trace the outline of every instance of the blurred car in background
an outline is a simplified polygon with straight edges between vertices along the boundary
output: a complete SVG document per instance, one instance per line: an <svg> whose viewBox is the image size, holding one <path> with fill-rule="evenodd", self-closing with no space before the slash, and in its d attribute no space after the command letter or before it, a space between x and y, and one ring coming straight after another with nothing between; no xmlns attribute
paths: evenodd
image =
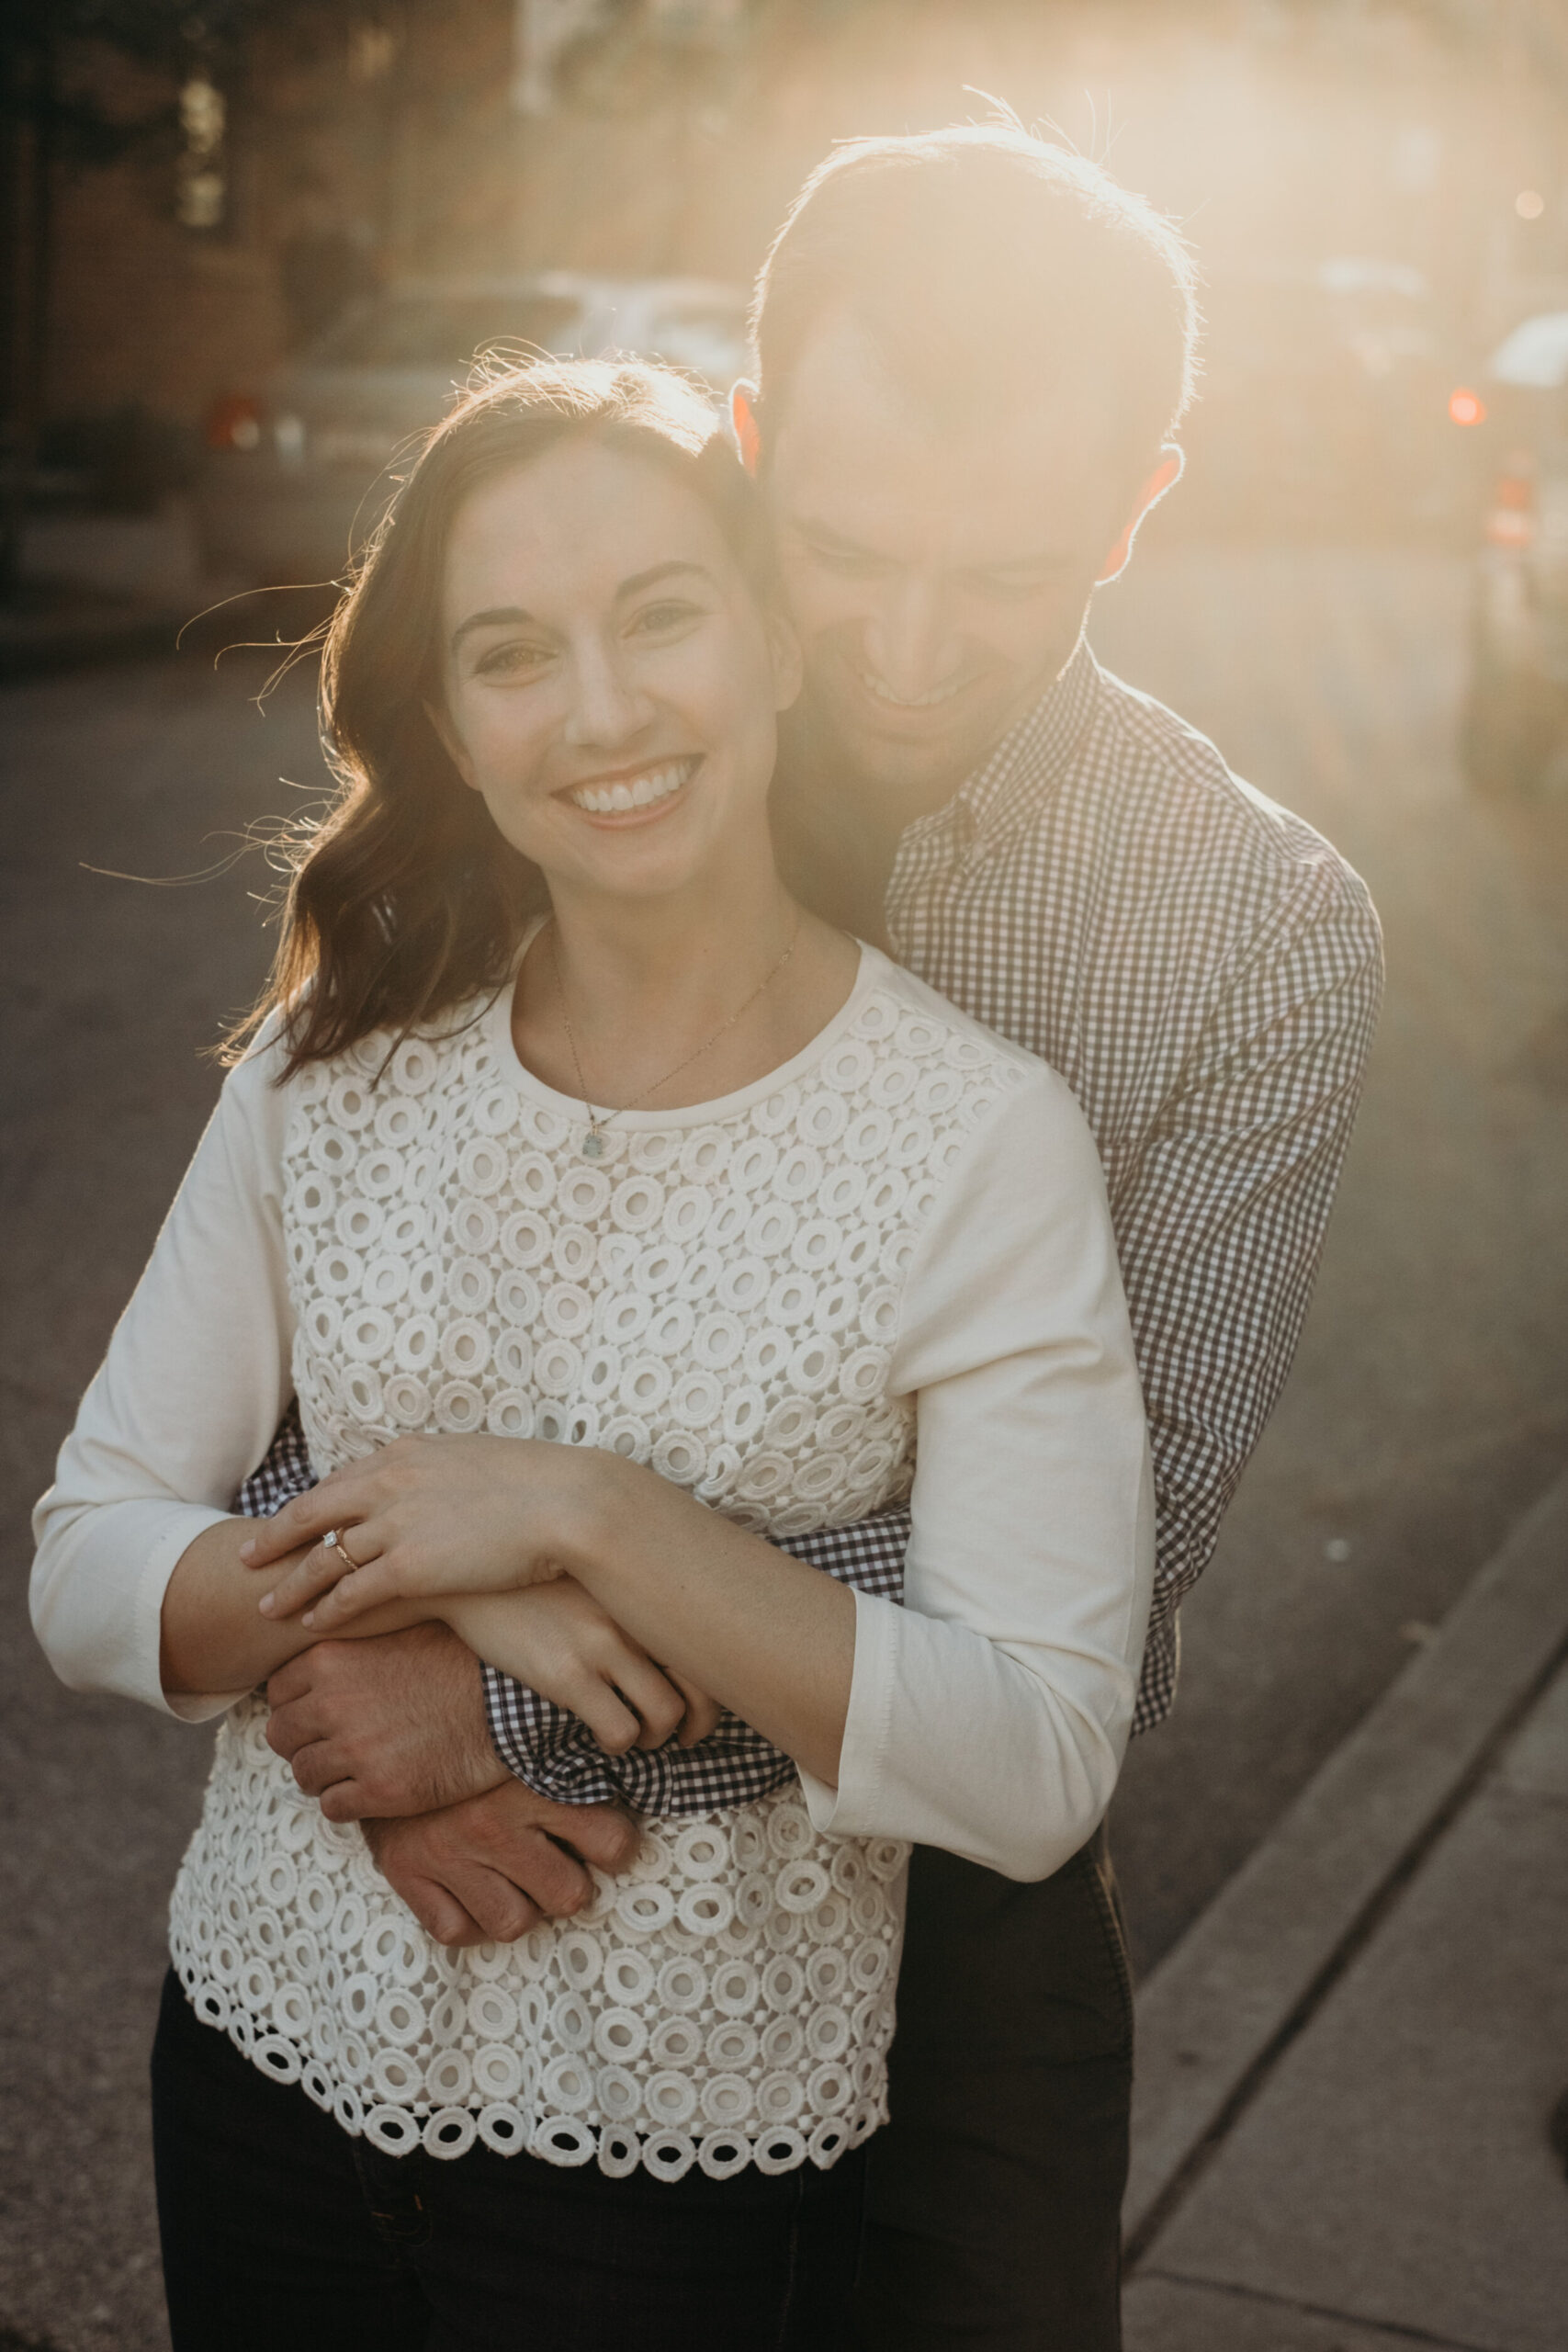
<svg viewBox="0 0 1568 2352"><path fill-rule="evenodd" d="M1476 568L1472 667L1461 718L1461 753L1468 776L1478 791L1526 795L1548 786L1568 787L1568 311L1533 316L1516 328L1492 355L1485 374L1485 435L1495 459Z"/></svg>
<svg viewBox="0 0 1568 2352"><path fill-rule="evenodd" d="M1171 519L1190 533L1345 539L1396 534L1443 519L1456 501L1446 406L1452 379L1427 282L1413 266L1378 256L1337 255L1309 263L1215 267L1202 296L1205 319L1200 397L1183 429L1190 468Z"/></svg>
<svg viewBox="0 0 1568 2352"><path fill-rule="evenodd" d="M334 579L378 519L393 485L385 469L398 451L441 416L480 350L576 357L614 352L661 359L682 368L718 395L743 370L747 293L738 287L694 279L621 280L548 272L520 278L402 284L366 298L254 390L228 394L209 413L195 499L201 553L208 574L251 585Z"/></svg>

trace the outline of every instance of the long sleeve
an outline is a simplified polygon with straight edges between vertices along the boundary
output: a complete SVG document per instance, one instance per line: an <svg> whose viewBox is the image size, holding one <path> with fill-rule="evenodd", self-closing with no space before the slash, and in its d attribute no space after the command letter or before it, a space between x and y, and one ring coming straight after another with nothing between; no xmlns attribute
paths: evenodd
<svg viewBox="0 0 1568 2352"><path fill-rule="evenodd" d="M906 1278L892 1385L916 1403L918 1448L904 1606L857 1592L855 1666L838 1791L805 1781L816 1826L845 1833L882 1833L944 1848L1020 1880L1048 1876L1082 1844L1109 1804L1131 1724L1153 1576L1153 1501L1142 1400L1100 1167L1089 1134L1064 1083L1036 1066L979 1122L947 1176Z"/></svg>
<svg viewBox="0 0 1568 2352"><path fill-rule="evenodd" d="M30 1600L34 1627L55 1671L70 1688L116 1692L194 1721L220 1711L236 1693L166 1701L159 1679L160 1615L167 1581L183 1553L205 1528L229 1515L239 1483L265 1451L292 1390L291 1325L281 1218L279 1179L287 1095L269 1082L276 1057L264 1048L231 1072L140 1281L59 1456L54 1483L37 1506Z"/></svg>
<svg viewBox="0 0 1568 2352"><path fill-rule="evenodd" d="M1156 1580L1136 1730L1160 1721L1174 1694L1176 1610L1212 1556L1225 1508L1282 1388L1303 1323L1381 1001L1383 959L1377 919L1360 880L1330 854L1308 865L1214 1006L1173 1094L1118 1189L1113 1207L1150 1427L1158 1517Z"/></svg>

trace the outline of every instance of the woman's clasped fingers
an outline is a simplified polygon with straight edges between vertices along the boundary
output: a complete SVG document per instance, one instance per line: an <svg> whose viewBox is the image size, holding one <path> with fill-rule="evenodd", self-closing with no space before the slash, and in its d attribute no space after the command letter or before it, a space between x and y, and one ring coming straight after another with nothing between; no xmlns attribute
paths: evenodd
<svg viewBox="0 0 1568 2352"><path fill-rule="evenodd" d="M261 1521L241 1549L241 1558L249 1569L269 1567L303 1544L319 1544L333 1532L368 1516L381 1498L374 1485L375 1464L367 1461L330 1476L306 1492L297 1495L270 1518Z"/></svg>
<svg viewBox="0 0 1568 2352"><path fill-rule="evenodd" d="M385 1600L398 1597L398 1588L386 1559L386 1543L374 1521L333 1525L258 1603L261 1614L282 1621L305 1610L304 1623L316 1625L319 1612L330 1600L332 1621L338 1623Z"/></svg>
<svg viewBox="0 0 1568 2352"><path fill-rule="evenodd" d="M249 1567L275 1566L307 1544L305 1557L290 1562L265 1613L281 1619L313 1604L312 1629L325 1630L378 1602L522 1589L562 1576L556 1532L571 1539L583 1519L583 1500L626 1469L620 1457L583 1447L484 1436L402 1439L333 1473L308 1494L295 1498L241 1548Z"/></svg>

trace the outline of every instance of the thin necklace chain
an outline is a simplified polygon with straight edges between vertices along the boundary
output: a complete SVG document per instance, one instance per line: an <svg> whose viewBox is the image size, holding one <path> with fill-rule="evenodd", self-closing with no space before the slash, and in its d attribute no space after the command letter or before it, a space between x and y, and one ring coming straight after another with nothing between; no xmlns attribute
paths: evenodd
<svg viewBox="0 0 1568 2352"><path fill-rule="evenodd" d="M798 910L794 929L785 949L750 994L702 1045L626 1102L597 1118L590 1101L580 1053L570 1016L557 954L555 920L551 917L548 944L554 980L564 1029L591 1132L581 1146L582 1156L597 1159L604 1154L603 1134L615 1118L636 1108L705 1056L739 1023L778 977L792 957L799 939L802 919Z"/></svg>

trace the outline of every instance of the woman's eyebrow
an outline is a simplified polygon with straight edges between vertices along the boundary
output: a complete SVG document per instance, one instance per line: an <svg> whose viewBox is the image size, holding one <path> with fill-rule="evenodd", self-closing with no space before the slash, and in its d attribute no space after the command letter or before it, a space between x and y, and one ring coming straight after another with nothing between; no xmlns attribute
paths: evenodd
<svg viewBox="0 0 1568 2352"><path fill-rule="evenodd" d="M533 616L521 607L498 607L486 609L468 616L455 631L450 641L450 650L454 651L464 637L475 630L489 627L523 625L527 626L535 625Z"/></svg>
<svg viewBox="0 0 1568 2352"><path fill-rule="evenodd" d="M678 574L692 574L712 582L713 576L705 566L689 560L670 560L621 582L615 593L615 601L620 602L640 594L649 587L666 578Z"/></svg>

